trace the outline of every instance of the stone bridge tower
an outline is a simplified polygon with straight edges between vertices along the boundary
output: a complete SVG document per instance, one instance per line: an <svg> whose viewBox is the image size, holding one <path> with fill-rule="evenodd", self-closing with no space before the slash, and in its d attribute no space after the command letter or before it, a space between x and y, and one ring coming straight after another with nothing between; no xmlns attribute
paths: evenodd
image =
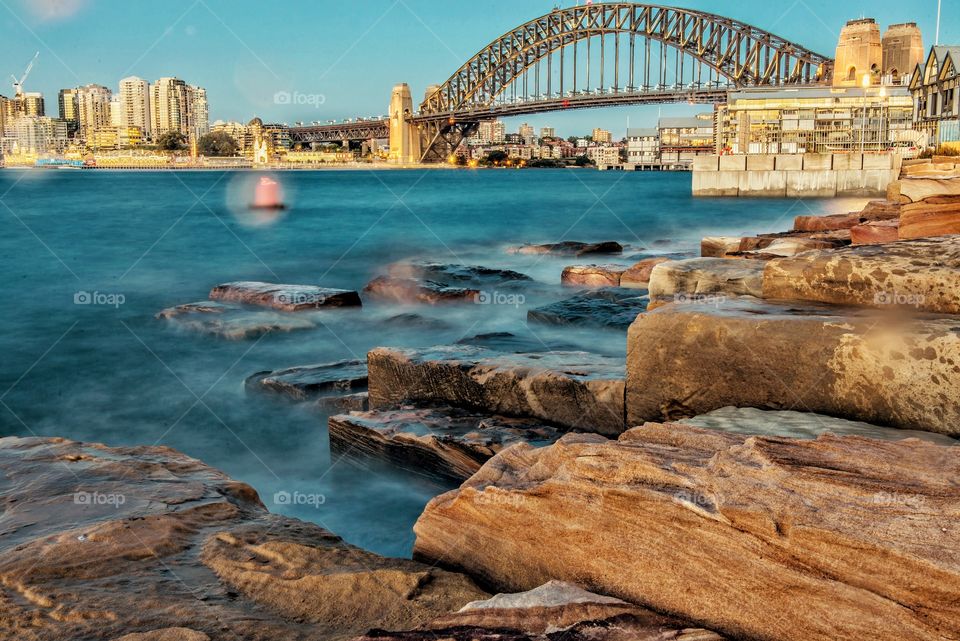
<svg viewBox="0 0 960 641"><path fill-rule="evenodd" d="M394 86L391 97L389 111L389 143L390 147L389 156L390 161L397 164L408 164L419 163L421 156L421 138L419 128L407 119L413 112L412 94L407 83L402 83Z"/></svg>

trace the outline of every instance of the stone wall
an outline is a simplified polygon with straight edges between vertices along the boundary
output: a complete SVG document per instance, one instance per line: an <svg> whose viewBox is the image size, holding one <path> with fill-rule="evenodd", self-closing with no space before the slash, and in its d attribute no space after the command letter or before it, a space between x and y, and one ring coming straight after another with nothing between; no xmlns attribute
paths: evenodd
<svg viewBox="0 0 960 641"><path fill-rule="evenodd" d="M902 157L896 154L860 153L847 154L753 155L702 156L695 159L693 166L693 195L700 197L731 197L744 196L767 197L793 197L884 196L888 185L899 176Z"/></svg>

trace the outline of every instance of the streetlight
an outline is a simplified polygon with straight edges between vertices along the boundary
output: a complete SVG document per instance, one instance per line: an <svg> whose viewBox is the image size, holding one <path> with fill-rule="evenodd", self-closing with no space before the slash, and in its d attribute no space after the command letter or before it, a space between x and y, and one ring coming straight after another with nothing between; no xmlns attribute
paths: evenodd
<svg viewBox="0 0 960 641"><path fill-rule="evenodd" d="M884 109L886 102L886 96L887 94L885 86L881 86L879 92L879 96L881 100L880 105L880 116L879 131L881 136L884 136L885 140L882 151L888 151L891 142L889 132L885 132L884 127Z"/></svg>
<svg viewBox="0 0 960 641"><path fill-rule="evenodd" d="M867 91L871 84L871 78L869 72L864 75L862 80L863 94L862 124L861 137L861 154L863 154L865 150L866 115L867 109Z"/></svg>

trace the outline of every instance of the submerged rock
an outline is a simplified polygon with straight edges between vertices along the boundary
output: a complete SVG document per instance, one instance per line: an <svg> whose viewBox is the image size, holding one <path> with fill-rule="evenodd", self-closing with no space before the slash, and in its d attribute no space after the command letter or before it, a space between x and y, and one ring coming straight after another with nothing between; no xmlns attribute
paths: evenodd
<svg viewBox="0 0 960 641"><path fill-rule="evenodd" d="M527 314L528 322L556 325L575 325L626 328L634 321L637 315L645 311L649 300L647 296L639 294L636 290L612 289L604 289L585 293L531 310Z"/></svg>
<svg viewBox="0 0 960 641"><path fill-rule="evenodd" d="M361 301L358 292L307 285L274 284L259 282L233 282L219 285L212 289L209 296L211 300L226 301L273 308L284 311L297 311L330 307L361 306Z"/></svg>
<svg viewBox="0 0 960 641"><path fill-rule="evenodd" d="M507 249L508 253L525 254L543 254L566 255L583 256L595 254L622 254L623 246L619 243L612 241L608 241L596 243L589 243L573 241L565 241L560 243L524 245Z"/></svg>
<svg viewBox="0 0 960 641"><path fill-rule="evenodd" d="M183 330L211 335L231 340L241 340L259 337L267 333L313 329L317 326L310 320L303 317L267 311L257 311L235 305L207 301L186 304L163 310L157 314L157 318L167 320Z"/></svg>
<svg viewBox="0 0 960 641"><path fill-rule="evenodd" d="M602 265L576 265L565 267L561 275L561 284L568 286L593 287L619 287L621 275L629 268L627 266L610 264Z"/></svg>
<svg viewBox="0 0 960 641"><path fill-rule="evenodd" d="M556 341L548 337L541 337L531 333L520 335L509 332L488 332L461 339L456 342L457 345L469 345L481 347L500 352L517 353L558 351L576 351L577 347L570 343Z"/></svg>
<svg viewBox="0 0 960 641"><path fill-rule="evenodd" d="M411 629L487 595L463 576L406 560L384 558L357 548L314 524L268 513L253 488L167 447L112 448L52 438L0 438L0 502L4 507L0 522L0 578L0 638L21 641L80 639L84 641L143 640L243 639L247 641L317 641L351 637L373 628Z"/></svg>
<svg viewBox="0 0 960 641"><path fill-rule="evenodd" d="M775 641L866 639L881 641L922 641L960 636L960 491L954 482L960 471L960 450L911 439L895 442L825 435L809 440L729 434L678 424L650 424L627 431L616 442L593 435L566 435L553 446L537 449L518 445L503 451L460 487L432 500L415 526L415 558L464 570L500 591L527 591L551 579L575 581L594 590L682 617L731 637Z"/></svg>
<svg viewBox="0 0 960 641"><path fill-rule="evenodd" d="M434 262L402 262L390 265L387 271L389 276L394 278L423 279L450 285L454 283L479 286L490 285L495 285L517 281L528 281L533 280L528 275L508 269L491 268L483 266L438 263Z"/></svg>
<svg viewBox="0 0 960 641"><path fill-rule="evenodd" d="M960 236L898 242L890 244L859 246L830 251L813 252L792 258L773 261L766 266L763 278L763 297L773 299L796 299L847 305L858 305L882 308L906 308L937 313L960 314Z"/></svg>
<svg viewBox="0 0 960 641"><path fill-rule="evenodd" d="M624 362L620 359L583 352L560 352L506 354L478 347L459 345L419 349L377 348L368 353L370 405L372 409L393 409L408 403L446 405L510 416L538 418L560 426L607 434L618 434L624 430L623 395Z"/></svg>
<svg viewBox="0 0 960 641"><path fill-rule="evenodd" d="M301 401L320 396L335 395L339 393L363 391L367 389L367 369L365 361L353 360L347 360L330 363L302 366L274 371L259 372L247 378L245 384L248 391L265 392L282 395L297 401Z"/></svg>
<svg viewBox="0 0 960 641"><path fill-rule="evenodd" d="M808 304L774 304L741 297L705 304L669 305L639 316L628 332L626 404L628 424L637 425L647 421L690 417L728 406L807 411L897 428L925 430L950 435L960 435L960 375L960 321L950 317L912 318L855 308Z"/></svg>
<svg viewBox="0 0 960 641"><path fill-rule="evenodd" d="M549 641L553 639L570 641L722 641L722 637L675 618L661 615L618 599L591 593L574 584L560 581L550 581L530 591L511 594L499 594L488 600L469 603L456 613L441 617L418 630L399 632L373 631L355 641L414 641L425 640L476 641L482 639L500 641Z"/></svg>
<svg viewBox="0 0 960 641"><path fill-rule="evenodd" d="M345 453L385 459L412 473L460 482L470 477L488 460L504 448L521 441L538 447L552 443L562 434L560 430L535 419L515 418L478 413L456 408L432 408L358 412L330 417L328 423L331 448Z"/></svg>
<svg viewBox="0 0 960 641"><path fill-rule="evenodd" d="M374 297L405 304L411 304L424 303L433 305L444 303L460 303L465 302L476 303L480 290L455 287L449 287L441 283L405 278L398 278L387 276L381 276L371 280L364 289L364 293Z"/></svg>

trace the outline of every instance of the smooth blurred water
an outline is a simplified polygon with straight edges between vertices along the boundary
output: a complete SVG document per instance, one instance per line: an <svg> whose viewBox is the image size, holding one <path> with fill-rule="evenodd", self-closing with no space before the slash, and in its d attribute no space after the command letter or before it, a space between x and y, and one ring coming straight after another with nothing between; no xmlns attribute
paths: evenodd
<svg viewBox="0 0 960 641"><path fill-rule="evenodd" d="M507 255L504 247L525 242L617 240L629 246L626 255L696 250L703 234L750 234L788 229L794 215L846 212L863 206L863 200L780 200L692 199L689 174L646 174L567 170L361 171L288 172L280 175L291 209L271 225L248 227L230 204L245 199L250 173L192 172L18 171L0 171L0 263L4 280L0 334L0 435L52 435L113 445L161 444L174 447L255 486L270 509L319 523L357 545L387 555L410 555L413 524L428 499L442 490L380 466L330 459L324 416L303 407L245 395L242 380L255 371L360 357L374 345L429 346L491 331L524 332L527 307L570 295L558 286L561 268L575 259ZM524 305L473 305L415 310L450 322L448 330L392 327L383 320L410 308L374 304L357 311L321 312L319 329L235 342L178 331L153 315L165 307L205 299L212 285L230 280L257 280L358 289L390 262L410 257L517 269L543 282ZM604 330L554 331L534 327L537 340L561 340L598 353L624 354L624 333ZM324 495L323 505L277 506L271 500L277 491ZM76 292L123 295L124 305L75 305Z"/></svg>

